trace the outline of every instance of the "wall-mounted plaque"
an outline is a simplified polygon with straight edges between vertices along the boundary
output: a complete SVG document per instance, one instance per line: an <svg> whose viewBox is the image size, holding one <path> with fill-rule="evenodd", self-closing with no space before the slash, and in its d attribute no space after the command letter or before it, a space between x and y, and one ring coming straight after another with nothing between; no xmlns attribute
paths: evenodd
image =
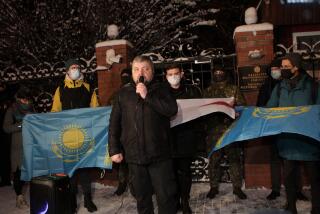
<svg viewBox="0 0 320 214"><path fill-rule="evenodd" d="M254 66L240 67L238 68L239 80L240 90L245 91L254 91L259 90L261 86L265 81L268 77L266 72L268 68L268 65L260 65L258 66Z"/></svg>

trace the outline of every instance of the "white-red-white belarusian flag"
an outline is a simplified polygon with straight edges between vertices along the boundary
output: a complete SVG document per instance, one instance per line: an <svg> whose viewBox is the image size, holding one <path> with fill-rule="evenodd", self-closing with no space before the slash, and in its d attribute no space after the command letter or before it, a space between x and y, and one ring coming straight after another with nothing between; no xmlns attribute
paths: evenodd
<svg viewBox="0 0 320 214"><path fill-rule="evenodd" d="M234 119L235 117L235 111L233 107L234 103L234 98L232 97L230 98L217 98L195 99L185 99L177 100L178 106L178 113L172 118L171 119L171 127L181 124L200 117L211 113L218 112L222 112L228 115L232 118Z"/></svg>

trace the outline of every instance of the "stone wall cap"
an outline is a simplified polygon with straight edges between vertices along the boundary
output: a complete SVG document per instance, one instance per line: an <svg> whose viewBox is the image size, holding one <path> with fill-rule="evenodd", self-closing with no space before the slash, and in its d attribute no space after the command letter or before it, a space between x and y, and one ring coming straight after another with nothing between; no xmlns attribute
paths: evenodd
<svg viewBox="0 0 320 214"><path fill-rule="evenodd" d="M97 43L96 44L95 46L96 48L109 46L122 45L127 45L131 47L132 49L133 47L133 46L129 41L122 39L120 40L109 40Z"/></svg>
<svg viewBox="0 0 320 214"><path fill-rule="evenodd" d="M273 30L273 24L269 23L262 23L258 24L243 25L236 27L234 31L234 34L238 32L247 32L262 31Z"/></svg>

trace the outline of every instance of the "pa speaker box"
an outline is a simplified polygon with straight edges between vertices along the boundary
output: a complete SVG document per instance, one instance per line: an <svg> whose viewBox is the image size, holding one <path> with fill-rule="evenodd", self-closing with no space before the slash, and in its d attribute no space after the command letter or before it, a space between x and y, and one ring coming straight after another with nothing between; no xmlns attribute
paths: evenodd
<svg viewBox="0 0 320 214"><path fill-rule="evenodd" d="M60 176L56 175L52 175L48 176L44 176L36 177L31 180L30 187L30 213L33 214L71 214L71 202L70 181L68 177L64 175Z"/></svg>

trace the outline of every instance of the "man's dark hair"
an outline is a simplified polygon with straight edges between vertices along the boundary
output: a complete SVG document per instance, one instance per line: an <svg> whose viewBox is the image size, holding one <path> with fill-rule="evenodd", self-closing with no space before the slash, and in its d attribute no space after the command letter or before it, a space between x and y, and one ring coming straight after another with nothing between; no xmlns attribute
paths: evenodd
<svg viewBox="0 0 320 214"><path fill-rule="evenodd" d="M173 69L180 69L178 70L182 71L182 69L180 65L176 63L171 63L173 64L170 64L166 66L165 67L165 74L168 70Z"/></svg>
<svg viewBox="0 0 320 214"><path fill-rule="evenodd" d="M292 65L298 68L299 69L301 69L302 65L302 58L300 54L298 53L287 53L284 57L280 58L283 60L285 60L285 59L290 61Z"/></svg>

